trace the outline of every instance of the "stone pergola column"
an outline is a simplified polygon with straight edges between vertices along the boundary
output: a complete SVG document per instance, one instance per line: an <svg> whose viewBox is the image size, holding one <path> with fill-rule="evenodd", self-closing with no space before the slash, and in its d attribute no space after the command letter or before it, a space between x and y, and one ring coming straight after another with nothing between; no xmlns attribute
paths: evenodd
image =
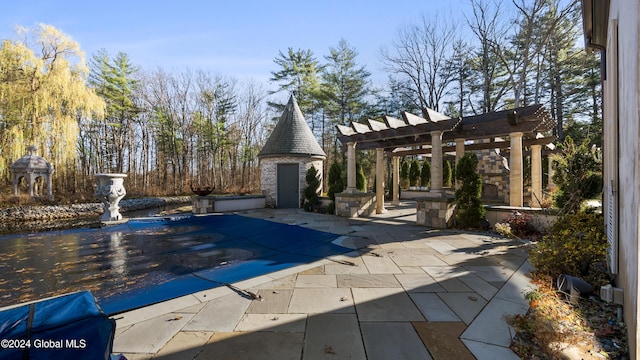
<svg viewBox="0 0 640 360"><path fill-rule="evenodd" d="M540 207L542 199L542 166L541 153L542 145L531 145L531 170L532 188L532 192L531 207Z"/></svg>
<svg viewBox="0 0 640 360"><path fill-rule="evenodd" d="M383 213L385 211L384 204L384 153L382 148L376 148L376 213L379 214Z"/></svg>
<svg viewBox="0 0 640 360"><path fill-rule="evenodd" d="M460 160L464 155L465 151L465 143L464 145L465 139L463 138L456 138L455 141L456 156L455 159L456 163L454 165L456 167ZM453 182L456 184L455 187L457 190L460 186L460 184L453 179Z"/></svg>
<svg viewBox="0 0 640 360"><path fill-rule="evenodd" d="M400 190L399 181L399 166L400 160L398 156L393 156L392 158L393 174L393 184L392 182L393 190L393 197L392 204L397 206L398 204L399 206L399 188Z"/></svg>
<svg viewBox="0 0 640 360"><path fill-rule="evenodd" d="M431 137L432 155L431 164L431 192L443 192L443 167L442 144L442 131L430 131Z"/></svg>
<svg viewBox="0 0 640 360"><path fill-rule="evenodd" d="M346 193L354 193L357 191L356 186L356 157L355 150L356 142L348 142L347 145L347 186Z"/></svg>
<svg viewBox="0 0 640 360"><path fill-rule="evenodd" d="M457 138L456 137L455 142L456 158L455 156L456 163L464 156L465 150L465 143L464 145L465 139L463 138Z"/></svg>
<svg viewBox="0 0 640 360"><path fill-rule="evenodd" d="M510 158L509 163L510 167L509 182L510 206L521 207L523 206L523 168L522 145L522 141L523 133L521 132L509 133L510 139Z"/></svg>

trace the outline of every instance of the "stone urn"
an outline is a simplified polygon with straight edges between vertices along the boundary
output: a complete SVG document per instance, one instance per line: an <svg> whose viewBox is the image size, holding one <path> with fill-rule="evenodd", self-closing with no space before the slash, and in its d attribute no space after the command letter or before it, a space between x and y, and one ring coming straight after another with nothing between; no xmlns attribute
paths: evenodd
<svg viewBox="0 0 640 360"><path fill-rule="evenodd" d="M119 201L127 194L123 184L124 179L128 175L120 173L101 173L99 174L95 174L96 181L97 183L94 194L104 205L104 212L100 219L102 221L117 221L122 220L122 216L119 211Z"/></svg>

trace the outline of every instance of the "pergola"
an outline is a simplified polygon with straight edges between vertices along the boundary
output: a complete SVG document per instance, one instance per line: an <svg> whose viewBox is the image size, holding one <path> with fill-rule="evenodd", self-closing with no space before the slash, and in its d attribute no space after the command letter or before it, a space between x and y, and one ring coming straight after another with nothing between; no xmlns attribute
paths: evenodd
<svg viewBox="0 0 640 360"><path fill-rule="evenodd" d="M532 201L536 202L542 199L542 145L552 144L556 137L548 134L556 125L548 110L541 105L532 105L508 110L460 118L451 118L430 109L424 109L422 117L406 112L402 113L402 119L384 116L383 121L369 120L365 123L351 122L349 126L337 125L338 137L347 150L347 193L357 193L355 175L355 150L376 149L376 179L384 179L383 161L385 152L393 156L393 202L398 204L399 170L399 157L407 155L431 154L431 193L444 193L442 181L443 153L455 151L456 161L460 159L466 150L509 148L509 197L511 206L523 206L523 145L531 148ZM376 181L376 213L384 212L384 188L383 181ZM508 137L510 142L495 140Z"/></svg>

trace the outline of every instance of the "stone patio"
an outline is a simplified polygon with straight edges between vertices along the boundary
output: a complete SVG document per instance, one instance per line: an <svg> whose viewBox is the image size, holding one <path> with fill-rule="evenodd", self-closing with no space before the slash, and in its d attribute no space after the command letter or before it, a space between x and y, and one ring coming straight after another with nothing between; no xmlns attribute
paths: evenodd
<svg viewBox="0 0 640 360"><path fill-rule="evenodd" d="M260 295L263 300L254 300L244 294L225 287L212 289L118 315L114 353L124 353L129 360L152 359L416 359L519 359L508 347L513 333L503 318L507 315L527 312L528 305L523 295L532 286L527 275L532 268L527 259L527 244L489 234L430 229L415 225L415 203L407 202L395 207L386 203L388 212L366 218L350 219L289 209L283 210L264 209L247 211L240 214L349 236L345 244L360 248L350 253L239 282L234 286Z"/></svg>

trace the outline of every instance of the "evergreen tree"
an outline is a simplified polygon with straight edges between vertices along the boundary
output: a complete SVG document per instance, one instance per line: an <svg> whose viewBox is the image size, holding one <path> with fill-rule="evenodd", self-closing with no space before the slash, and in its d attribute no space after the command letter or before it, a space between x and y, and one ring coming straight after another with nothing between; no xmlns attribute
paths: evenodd
<svg viewBox="0 0 640 360"><path fill-rule="evenodd" d="M401 184L406 188L408 185L409 179L410 165L408 161L406 159L402 158L402 163L400 169L400 174Z"/></svg>
<svg viewBox="0 0 640 360"><path fill-rule="evenodd" d="M362 192L366 192L367 188L367 182L366 177L364 173L363 167L358 163L360 162L356 163L356 188Z"/></svg>
<svg viewBox="0 0 640 360"><path fill-rule="evenodd" d="M103 171L126 172L127 149L129 144L135 143L131 138L135 119L141 110L135 103L139 81L136 76L138 69L131 64L127 54L120 52L114 58L110 57L106 50L102 49L92 57L90 83L104 100L107 105L104 119L99 129L92 129L101 133L104 143L98 148L105 152L100 159L106 162L101 165Z"/></svg>
<svg viewBox="0 0 640 360"><path fill-rule="evenodd" d="M305 179L307 183L307 187L305 188L304 193L305 201L303 206L306 211L310 212L314 210L318 203L318 193L320 190L320 182L317 169L312 165L307 171Z"/></svg>
<svg viewBox="0 0 640 360"><path fill-rule="evenodd" d="M424 187L429 186L431 173L431 166L429 161L425 160L423 163L422 168L420 174L420 186Z"/></svg>
<svg viewBox="0 0 640 360"><path fill-rule="evenodd" d="M325 111L333 124L344 124L350 121L355 121L359 118L366 106L365 98L371 91L368 79L370 75L364 66L360 66L356 63L356 59L358 52L348 44L346 40L342 39L339 43L337 48L330 47L330 55L325 57L328 62L322 73L322 98L324 101ZM334 136L334 153L338 153L337 137Z"/></svg>
<svg viewBox="0 0 640 360"><path fill-rule="evenodd" d="M451 162L448 160L444 160L443 165L443 186L446 187L450 187L452 184L452 171Z"/></svg>
<svg viewBox="0 0 640 360"><path fill-rule="evenodd" d="M468 151L460 160L456 168L456 179L460 180L462 184L455 194L456 202L458 206L456 217L457 225L463 228L476 228L480 227L480 223L484 218L485 210L480 200L482 185L481 179L477 172L477 166L478 162L476 154Z"/></svg>
<svg viewBox="0 0 640 360"><path fill-rule="evenodd" d="M335 201L335 194L344 191L345 187L342 174L342 167L339 162L335 161L331 165L328 175L328 190L327 194L331 201Z"/></svg>
<svg viewBox="0 0 640 360"><path fill-rule="evenodd" d="M420 171L420 167L418 162L415 158L411 163L409 173L409 180L410 186L416 186L418 185L418 181L420 177L421 172Z"/></svg>
<svg viewBox="0 0 640 360"><path fill-rule="evenodd" d="M273 62L281 68L277 71L272 71L270 81L278 84L278 90L270 93L282 91L286 91L295 95L299 106L301 110L306 116L307 120L311 119L311 129L315 132L316 128L316 124L314 120L314 116L319 104L321 93L319 79L319 75L322 71L323 67L315 57L312 51L299 49L295 51L289 47L286 55L279 51L278 57ZM276 108L279 114L283 110L284 104L269 103Z"/></svg>

